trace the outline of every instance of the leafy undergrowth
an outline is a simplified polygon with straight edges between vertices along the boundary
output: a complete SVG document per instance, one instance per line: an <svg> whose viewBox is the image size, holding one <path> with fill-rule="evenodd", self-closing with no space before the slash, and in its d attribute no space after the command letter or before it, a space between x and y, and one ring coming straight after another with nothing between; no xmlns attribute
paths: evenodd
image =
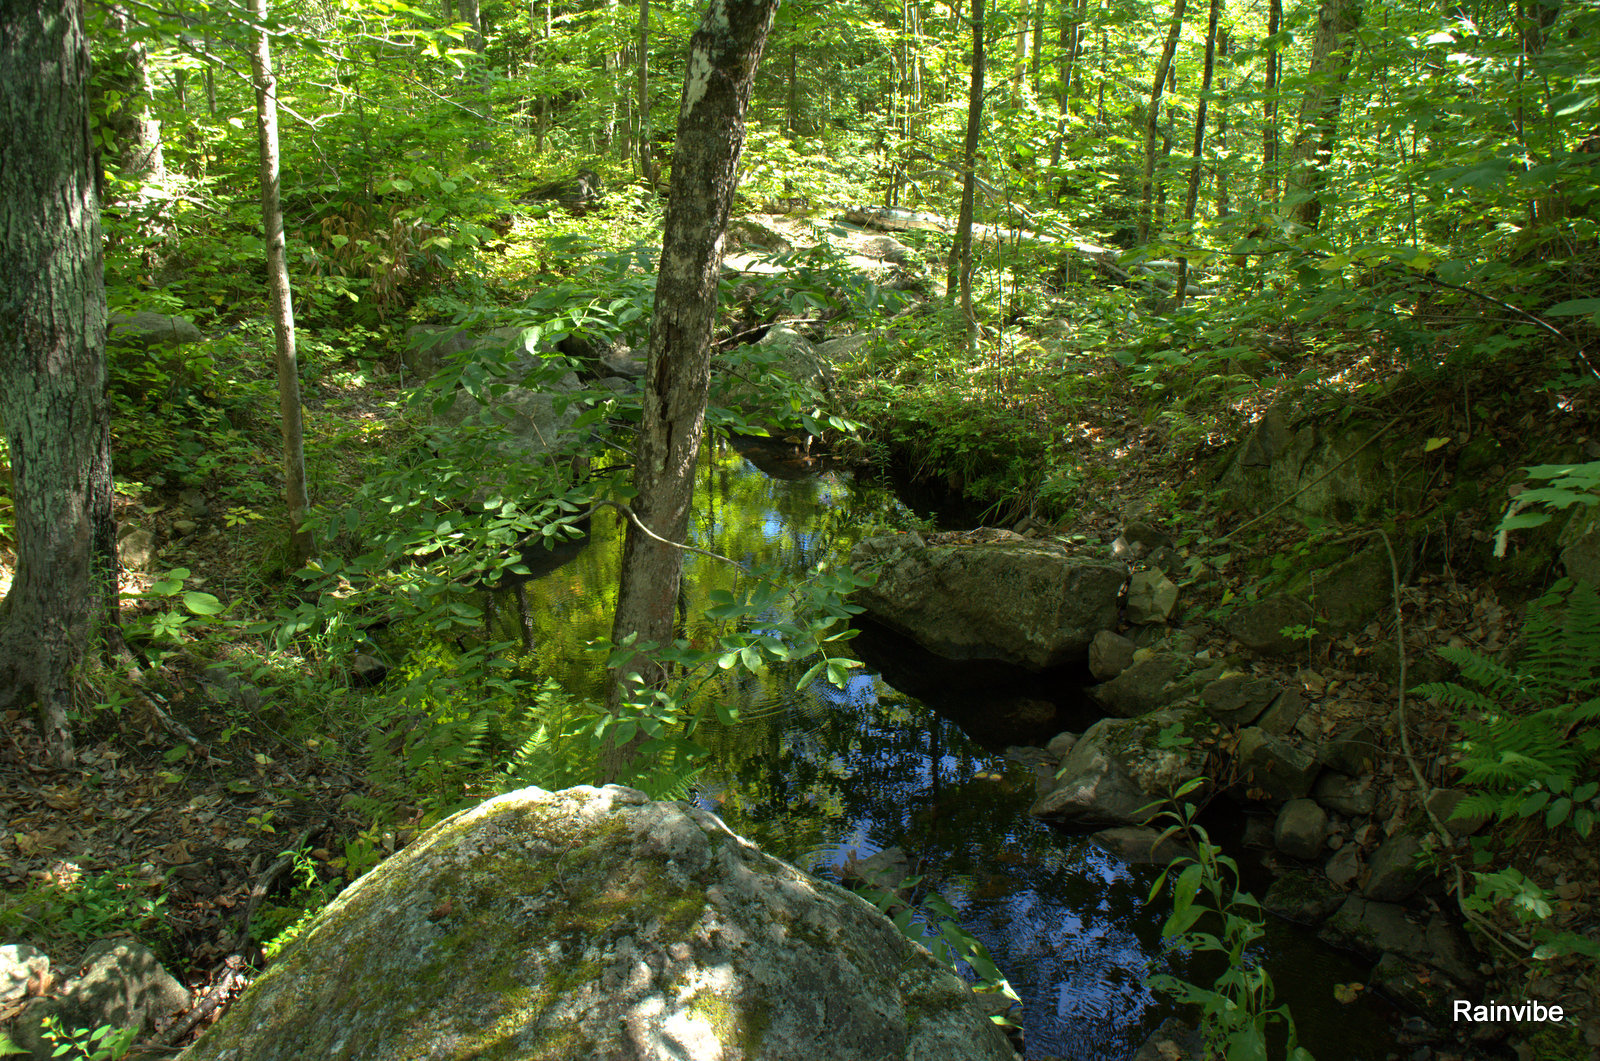
<svg viewBox="0 0 1600 1061"><path fill-rule="evenodd" d="M959 324L923 308L879 329L841 380L846 411L867 424L859 451L959 494L983 523L1110 543L1131 517L1149 517L1171 534L1184 566L1181 619L1215 652L1303 692L1319 737L1365 721L1381 730L1395 716L1401 656L1390 611L1339 637L1311 635L1299 657L1268 663L1244 658L1220 627L1232 609L1298 567L1369 540L1378 527L1410 542L1399 557L1404 651L1412 683L1441 676L1439 649L1465 648L1491 657L1516 641L1521 603L1544 589L1550 543L1518 567L1491 559L1495 526L1522 464L1593 454L1600 437L1591 394L1559 359L1490 361L1442 377L1451 349L1402 347L1372 328L1299 327L1277 306L1217 312L1210 327L1148 314L1128 292L1085 286L1036 301L1031 319L968 344ZM135 931L153 944L181 978L220 997L241 988L237 968L267 959L297 923L439 812L439 791L421 792L420 778L375 772L379 760L401 758L368 722L397 706L362 687L349 642L281 632L309 589L284 575L274 467L278 445L266 331L250 325L212 337L179 361L122 362L137 383L116 390L120 518L150 531L159 551L150 569L125 576L124 624L145 659L141 671L87 674L80 699L81 767L70 775L47 775L30 720L12 715L0 753L0 823L5 829L0 935L41 945L64 968L98 934ZM1213 486L1219 463L1263 412L1281 402L1331 420L1354 414L1389 423L1401 454L1429 470L1419 502L1357 523L1311 523L1240 509ZM306 333L307 466L320 496L339 504L423 444L418 414L405 404L395 327L341 324ZM1502 825L1477 872L1503 872L1519 850L1518 872L1550 898L1549 926L1594 935L1599 872L1593 843L1546 836L1535 819ZM1594 1024L1594 966L1577 955L1525 965L1487 944L1487 963L1506 996L1563 999ZM1464 734L1452 709L1412 696L1409 736L1430 785L1459 784L1455 747ZM1375 844L1413 813L1420 797L1404 760L1383 762L1384 814L1360 844ZM549 285L556 277L534 273L579 258L511 252L497 267L509 287ZM813 313L806 286L775 284L756 318ZM1490 904L1482 916L1513 937L1528 931L1513 902ZM231 677L207 668L234 660Z"/></svg>
<svg viewBox="0 0 1600 1061"><path fill-rule="evenodd" d="M1528 751L1481 720L1455 699L1424 698L1416 687L1450 674L1464 651L1491 660L1518 649L1525 605L1557 577L1554 527L1514 533L1498 557L1496 528L1531 465L1590 460L1600 454L1600 411L1585 363L1565 349L1544 347L1533 356L1463 358L1451 334L1402 350L1388 333L1330 322L1296 329L1292 313L1187 332L1152 316L1144 333L1096 328L1081 302L1064 323L985 334L970 348L958 323L936 315L880 334L845 378L853 412L866 422L880 458L964 501L965 517L1035 535L1111 543L1130 519L1149 519L1171 535L1180 558L1180 621L1217 657L1301 691L1309 702L1305 733L1322 741L1360 723L1392 735L1405 674L1409 745L1428 787L1476 790L1508 769L1493 764ZM1587 1056L1600 1023L1600 830L1578 832L1567 819L1592 822L1594 787L1545 775L1542 759L1510 770L1517 782L1491 802L1515 809L1470 844L1433 855L1441 879L1460 882L1459 893L1431 899L1457 919L1471 916L1492 998L1535 998L1566 1005L1568 1025L1532 1036L1538 1056ZM1355 417L1385 428L1393 460L1422 471L1422 486L1405 506L1380 502L1366 518L1314 519L1242 506L1216 482L1252 424L1276 405L1333 426ZM1394 576L1403 586L1397 607L1386 605L1363 626L1332 635L1308 628L1303 649L1290 660L1262 660L1243 653L1223 625L1238 605L1282 588L1291 577L1378 544L1384 534L1400 544ZM1373 826L1347 839L1367 851L1423 812L1410 762L1397 751L1376 767L1383 792ZM1563 736L1594 774L1592 704L1566 723ZM1562 822L1547 829L1543 818L1563 808ZM1539 939L1567 942L1534 951Z"/></svg>

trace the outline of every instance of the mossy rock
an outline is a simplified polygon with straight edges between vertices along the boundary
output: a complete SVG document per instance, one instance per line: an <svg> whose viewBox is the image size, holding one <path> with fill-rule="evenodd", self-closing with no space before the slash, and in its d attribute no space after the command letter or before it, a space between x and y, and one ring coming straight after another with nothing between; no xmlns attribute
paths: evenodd
<svg viewBox="0 0 1600 1061"><path fill-rule="evenodd" d="M449 818L345 891L184 1057L188 1061L289 1061L302 1058L473 1061L642 1061L664 1057L714 1061L874 1061L933 1058L967 1061L1012 1061L1014 1054L967 985L863 900L764 854L693 805L652 802L632 789L582 787L555 793L525 788Z"/></svg>

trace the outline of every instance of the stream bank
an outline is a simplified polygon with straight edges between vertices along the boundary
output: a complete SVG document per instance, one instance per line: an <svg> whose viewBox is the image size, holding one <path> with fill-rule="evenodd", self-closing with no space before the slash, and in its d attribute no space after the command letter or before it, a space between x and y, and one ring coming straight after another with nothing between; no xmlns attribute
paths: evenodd
<svg viewBox="0 0 1600 1061"><path fill-rule="evenodd" d="M1082 691L1092 676L1084 668L1033 672L999 666L943 661L889 631L865 624L848 651L865 662L842 691L819 679L797 691L800 663L722 679L702 695L738 707L738 724L701 730L697 738L711 749L693 799L764 850L828 879L848 880L858 865L886 851L902 851L908 867L949 900L1023 998L1022 1020L1029 1057L1094 1058L1129 1056L1173 1009L1143 986L1152 969L1205 975L1159 942L1166 901L1146 902L1157 870L1029 815L1039 794L1038 749L1060 732L1085 728L1103 713ZM710 447L701 467L691 543L749 563L776 563L793 572L846 557L861 536L881 530L933 530L883 484L792 448L747 442ZM614 592L619 534L608 513L593 521L589 540L552 571L500 593L492 637L522 641L527 650L514 661L525 678L554 678L578 694L599 695L603 674L583 645L610 632L606 593ZM1344 1007L1333 999L1334 984L1366 980L1363 964L1282 923L1274 923L1262 952L1309 1043L1324 1042L1318 1058L1382 1059L1395 1037L1393 1010L1371 998ZM696 642L713 635L704 614L709 592L734 586L740 576L728 566L693 557L686 568L683 635Z"/></svg>

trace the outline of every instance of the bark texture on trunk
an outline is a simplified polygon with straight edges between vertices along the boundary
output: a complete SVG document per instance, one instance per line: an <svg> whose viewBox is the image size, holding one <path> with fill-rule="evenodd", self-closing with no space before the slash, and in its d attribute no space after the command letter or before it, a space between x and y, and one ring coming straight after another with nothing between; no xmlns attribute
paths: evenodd
<svg viewBox="0 0 1600 1061"><path fill-rule="evenodd" d="M70 766L75 756L69 723L74 669L83 658L102 607L116 604L116 583L108 406L105 393L105 308L100 225L88 107L89 50L76 0L38 5L30 0L0 0L0 277L0 420L8 435L15 507L17 566L10 591L0 605L0 708L37 703L50 763Z"/></svg>
<svg viewBox="0 0 1600 1061"><path fill-rule="evenodd" d="M1324 0L1319 11L1318 29L1313 41L1306 88L1300 111L1300 127L1294 143L1285 190L1291 219L1311 230L1318 227L1323 208L1322 197L1335 145L1344 85L1349 73L1349 39L1361 20L1360 0Z"/></svg>
<svg viewBox="0 0 1600 1061"><path fill-rule="evenodd" d="M971 296L972 266L972 231L974 218L975 176L977 145L980 138L985 74L984 43L984 0L972 0L973 53L969 94L968 118L962 154L963 190L957 228L948 267L947 284L947 301L959 290L961 308L968 327L969 340L976 337L976 318Z"/></svg>
<svg viewBox="0 0 1600 1061"><path fill-rule="evenodd" d="M120 95L120 101L106 114L104 121L114 132L123 177L136 181L163 182L167 175L161 136L161 122L150 105L155 91L149 68L148 50L144 42L136 42L111 56L105 78ZM109 25L120 35L128 35L131 18L125 6L113 5L108 12Z"/></svg>
<svg viewBox="0 0 1600 1061"><path fill-rule="evenodd" d="M255 35L251 56L256 93L264 238L267 246L267 269L275 337L275 361L279 391L286 507L289 524L289 553L295 567L304 564L311 554L310 533L303 528L309 506L303 451L303 427L298 381L297 351L291 291L286 260L286 246L280 197L280 162L278 142L275 77L272 70L269 41L264 32ZM268 0L253 0L255 18L264 23L268 17Z"/></svg>
<svg viewBox="0 0 1600 1061"><path fill-rule="evenodd" d="M691 42L679 115L652 326L635 473L635 515L655 534L674 543L683 542L691 512L695 467L702 439L710 375L710 352L724 239L745 132L744 116L778 0L712 0ZM638 642L665 643L671 639L681 577L682 551L628 526L612 638L617 645L633 635ZM637 673L646 684L662 677L655 662L636 654L611 673L607 708L616 715L638 687L628 676ZM619 778L640 740L607 744L598 767L601 782Z"/></svg>

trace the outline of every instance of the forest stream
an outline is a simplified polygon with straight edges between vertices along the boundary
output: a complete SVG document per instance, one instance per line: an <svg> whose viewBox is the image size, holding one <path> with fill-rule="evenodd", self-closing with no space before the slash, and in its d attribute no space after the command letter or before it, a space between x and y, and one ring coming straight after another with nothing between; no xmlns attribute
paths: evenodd
<svg viewBox="0 0 1600 1061"><path fill-rule="evenodd" d="M1146 901L1159 868L1127 864L1083 836L1063 832L1027 815L1035 794L1033 769L1006 756L1006 745L1041 744L1060 730L1080 731L1097 717L1069 675L1027 675L941 662L891 635L868 630L848 648L866 663L841 691L820 677L800 691L794 688L805 662L760 672L728 671L701 692L739 710L737 725L703 725L694 738L712 750L692 797L762 849L829 880L848 876L848 864L892 846L905 850L913 871L954 905L967 929L984 942L1022 1000L1027 1055L1096 1060L1129 1056L1175 1007L1144 986L1148 973L1165 970L1208 984L1219 970L1163 949L1159 931L1171 900ZM928 524L887 485L818 458L758 440L707 446L701 461L692 544L741 561L801 573L822 562L843 563L856 540L875 532ZM608 636L621 551L618 524L608 513L596 518L589 538L535 559L535 578L497 593L490 611L493 636L523 645L516 662L524 678L554 678L575 695L602 696L603 669L589 642ZM1383 1058L1393 1047L1400 1014L1365 994L1349 1005L1335 1001L1334 986L1368 979L1362 961L1319 943L1312 934L1270 918L1262 955L1306 1045L1323 1061ZM680 607L690 640L708 637L707 594L748 578L730 565L689 555ZM1247 884L1259 898L1270 880L1237 846L1243 813L1224 798L1207 811L1206 824L1245 868ZM1021 728L996 726L1024 701L1032 724Z"/></svg>

